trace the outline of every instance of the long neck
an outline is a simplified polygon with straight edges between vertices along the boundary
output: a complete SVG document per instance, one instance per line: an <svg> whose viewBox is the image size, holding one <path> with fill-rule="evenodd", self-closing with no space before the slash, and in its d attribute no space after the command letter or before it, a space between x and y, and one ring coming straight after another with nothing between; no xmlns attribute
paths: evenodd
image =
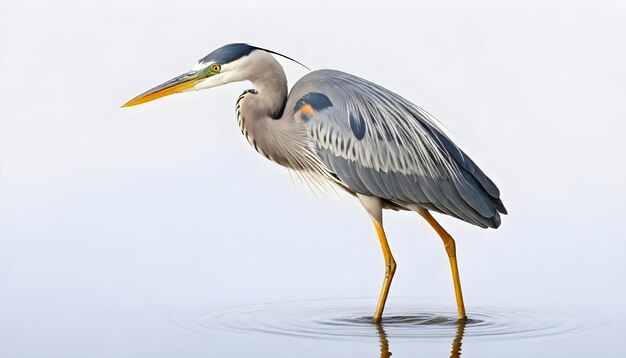
<svg viewBox="0 0 626 358"><path fill-rule="evenodd" d="M237 102L237 115L241 131L253 147L259 152L271 160L287 167L294 168L300 166L295 163L293 153L305 145L306 138L304 129L289 116L283 115L285 104L287 100L287 79L281 66L269 53L268 56L256 60L262 60L254 67L260 70L248 74L248 79L252 82L254 90L245 91L239 98Z"/></svg>
<svg viewBox="0 0 626 358"><path fill-rule="evenodd" d="M259 119L269 117L276 120L282 116L287 97L287 80L284 72L280 65L276 63L277 67L268 72L273 74L265 73L257 78L251 80L254 87L257 93L252 101L246 101L244 112L252 119Z"/></svg>
<svg viewBox="0 0 626 358"><path fill-rule="evenodd" d="M256 51L246 58L240 73L241 79L249 80L257 93L253 98L247 96L246 100L241 103L242 113L247 120L257 120L267 117L278 119L282 114L287 97L287 79L284 71L282 67L273 56L264 51Z"/></svg>

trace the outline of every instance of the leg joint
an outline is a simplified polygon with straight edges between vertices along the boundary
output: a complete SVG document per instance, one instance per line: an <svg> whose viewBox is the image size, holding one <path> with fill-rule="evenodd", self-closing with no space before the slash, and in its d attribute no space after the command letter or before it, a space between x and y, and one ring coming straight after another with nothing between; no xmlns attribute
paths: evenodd
<svg viewBox="0 0 626 358"><path fill-rule="evenodd" d="M387 278L392 278L395 273L397 265L395 261L392 257L390 261L386 263L386 267L385 276Z"/></svg>
<svg viewBox="0 0 626 358"><path fill-rule="evenodd" d="M446 239L448 240L444 239L444 246L447 253L449 257L455 257L456 255L456 248L455 241L451 238Z"/></svg>

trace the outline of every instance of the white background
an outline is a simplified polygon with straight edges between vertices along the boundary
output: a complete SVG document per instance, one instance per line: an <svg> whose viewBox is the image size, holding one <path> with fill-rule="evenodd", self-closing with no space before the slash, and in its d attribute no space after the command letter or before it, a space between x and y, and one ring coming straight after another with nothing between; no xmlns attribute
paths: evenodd
<svg viewBox="0 0 626 358"><path fill-rule="evenodd" d="M239 133L234 115L235 98L250 84L239 83L205 91L171 96L138 107L119 109L130 98L191 68L198 58L229 42L246 42L286 54L314 69L335 68L375 81L429 110L451 130L457 142L499 186L509 213L499 230L483 230L448 217L439 218L457 240L460 269L467 305L486 299L497 302L624 312L626 242L622 224L626 207L624 138L626 108L626 9L623 2L527 2L523 4L446 2L246 2L178 1L170 5L120 1L10 2L0 1L0 351L9 356L83 355L95 346L108 353L155 353L140 344L147 330L183 308L200 312L224 305L313 298L371 297L373 310L383 275L383 259L371 222L356 200L340 192L335 198L315 197L282 168L258 155ZM447 260L440 240L416 214L388 212L384 220L398 267L390 296L436 297L455 305ZM291 84L307 71L282 59Z"/></svg>

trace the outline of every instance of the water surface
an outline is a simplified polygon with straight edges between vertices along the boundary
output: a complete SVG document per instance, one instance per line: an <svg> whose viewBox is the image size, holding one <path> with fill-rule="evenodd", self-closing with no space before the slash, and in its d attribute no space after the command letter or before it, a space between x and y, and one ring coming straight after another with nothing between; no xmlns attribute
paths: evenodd
<svg viewBox="0 0 626 358"><path fill-rule="evenodd" d="M607 324L600 317L580 310L550 310L527 307L499 307L486 304L468 307L468 320L458 320L455 309L442 304L440 299L400 298L390 299L381 323L372 323L372 298L345 298L338 299L290 301L225 307L194 315L174 317L171 321L176 326L208 336L235 339L242 343L262 339L279 342L286 347L304 347L306 341L315 341L314 347L337 346L337 354L375 343L378 347L370 356L390 357L396 345L404 350L434 354L444 348L448 348L439 356L482 356L489 352L484 349L493 345L503 345L505 356L517 356L523 349L538 343L555 342L545 346L545 355L560 356L556 342L580 339L598 334ZM315 356L314 351L301 352L306 356ZM402 355L394 353L394 357Z"/></svg>

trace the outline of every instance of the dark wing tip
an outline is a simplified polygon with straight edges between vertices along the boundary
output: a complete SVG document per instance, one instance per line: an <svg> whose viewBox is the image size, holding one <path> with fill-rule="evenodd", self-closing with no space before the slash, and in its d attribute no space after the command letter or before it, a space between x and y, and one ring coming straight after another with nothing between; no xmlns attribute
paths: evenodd
<svg viewBox="0 0 626 358"><path fill-rule="evenodd" d="M507 216L508 212L500 198L496 198L498 199L494 199L494 204L498 212L503 214Z"/></svg>

